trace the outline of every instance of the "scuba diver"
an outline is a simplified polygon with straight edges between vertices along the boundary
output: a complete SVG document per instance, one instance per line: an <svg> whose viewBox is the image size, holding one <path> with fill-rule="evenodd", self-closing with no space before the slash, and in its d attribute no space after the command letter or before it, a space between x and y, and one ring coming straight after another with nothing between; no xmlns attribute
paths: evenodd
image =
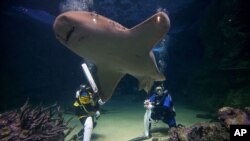
<svg viewBox="0 0 250 141"><path fill-rule="evenodd" d="M148 99L144 101L144 106L146 109L146 111L144 117L144 134L143 138L146 139L151 138L150 130L152 121L157 121L161 120L169 126L169 128L176 127L176 123L175 116L176 115L172 100L171 96L166 89L165 91L164 88L163 84L159 84L161 85L156 86L152 93L151 97Z"/></svg>
<svg viewBox="0 0 250 141"><path fill-rule="evenodd" d="M73 105L74 106L76 117L77 115L80 121L83 126L83 129L78 132L79 133L73 136L73 140L80 139L81 139L84 141L90 141L93 128L95 127L97 123L96 123L95 119L97 120L100 116L100 114L97 94L93 92L90 86L86 85L80 85L80 89L76 92L76 99Z"/></svg>

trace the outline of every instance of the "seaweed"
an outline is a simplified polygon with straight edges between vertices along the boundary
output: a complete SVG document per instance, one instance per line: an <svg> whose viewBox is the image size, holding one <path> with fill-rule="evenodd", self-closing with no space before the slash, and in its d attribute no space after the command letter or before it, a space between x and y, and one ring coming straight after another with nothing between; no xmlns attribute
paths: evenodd
<svg viewBox="0 0 250 141"><path fill-rule="evenodd" d="M20 140L25 141L52 141L56 140L59 141L63 141L66 135L68 135L72 130L71 128L67 127L67 126L71 119L69 119L66 123L64 120L61 112L60 111L60 107L55 104L47 107L43 107L42 105L37 106L33 108L32 107L29 103L28 99L25 104L18 110L14 110L0 114L0 140L3 141L7 141L11 140L20 141ZM64 133L64 130L68 130L68 132Z"/></svg>

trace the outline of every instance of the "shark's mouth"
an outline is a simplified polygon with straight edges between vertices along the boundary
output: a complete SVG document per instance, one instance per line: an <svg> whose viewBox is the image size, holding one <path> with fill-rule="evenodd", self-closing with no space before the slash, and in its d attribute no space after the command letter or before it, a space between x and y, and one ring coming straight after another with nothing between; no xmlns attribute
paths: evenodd
<svg viewBox="0 0 250 141"><path fill-rule="evenodd" d="M67 33L66 35L66 39L65 42L66 40L66 44L69 40L71 36L75 29L74 25Z"/></svg>
<svg viewBox="0 0 250 141"><path fill-rule="evenodd" d="M71 36L75 29L74 25L67 33L65 37L60 35L61 34L56 34L57 37L66 43L68 42Z"/></svg>

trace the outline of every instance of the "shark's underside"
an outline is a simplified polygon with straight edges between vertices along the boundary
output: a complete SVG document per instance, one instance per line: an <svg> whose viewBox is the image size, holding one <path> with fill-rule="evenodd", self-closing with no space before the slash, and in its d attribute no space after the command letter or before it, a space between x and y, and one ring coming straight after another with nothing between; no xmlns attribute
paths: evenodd
<svg viewBox="0 0 250 141"><path fill-rule="evenodd" d="M130 29L124 27L116 22L95 13L74 11L61 14L57 17L54 23L54 31L58 40L72 51L80 56L93 62L97 67L97 80L100 92L100 96L103 101L107 101L112 95L116 87L120 80L125 74L129 74L135 77L139 80L139 88L149 91L154 81L161 81L165 80L164 75L158 70L153 53L151 50L163 37L168 32L170 25L169 17L163 12L159 12L138 25Z"/></svg>

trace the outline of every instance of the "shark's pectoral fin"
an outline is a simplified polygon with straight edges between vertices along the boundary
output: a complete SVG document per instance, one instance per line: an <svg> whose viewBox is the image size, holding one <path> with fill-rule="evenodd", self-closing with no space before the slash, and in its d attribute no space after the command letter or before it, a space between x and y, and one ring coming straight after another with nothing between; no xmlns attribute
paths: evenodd
<svg viewBox="0 0 250 141"><path fill-rule="evenodd" d="M145 47L146 48L145 51L147 52L151 50L157 42L159 42L169 30L170 26L170 21L168 15L163 12L159 12L157 13L148 19L141 23L137 25L131 29L130 30L132 36L138 43L139 45L141 42L141 46Z"/></svg>
<svg viewBox="0 0 250 141"><path fill-rule="evenodd" d="M97 67L97 81L99 88L99 92L100 98L104 101L106 101L111 98L116 87L119 82L124 75L124 74L113 70L105 69L101 69L104 67Z"/></svg>
<svg viewBox="0 0 250 141"><path fill-rule="evenodd" d="M149 93L151 89L152 85L153 87L154 81L154 80L148 77L140 77L138 78L139 82L139 90L140 90L144 89L145 91L145 92Z"/></svg>

